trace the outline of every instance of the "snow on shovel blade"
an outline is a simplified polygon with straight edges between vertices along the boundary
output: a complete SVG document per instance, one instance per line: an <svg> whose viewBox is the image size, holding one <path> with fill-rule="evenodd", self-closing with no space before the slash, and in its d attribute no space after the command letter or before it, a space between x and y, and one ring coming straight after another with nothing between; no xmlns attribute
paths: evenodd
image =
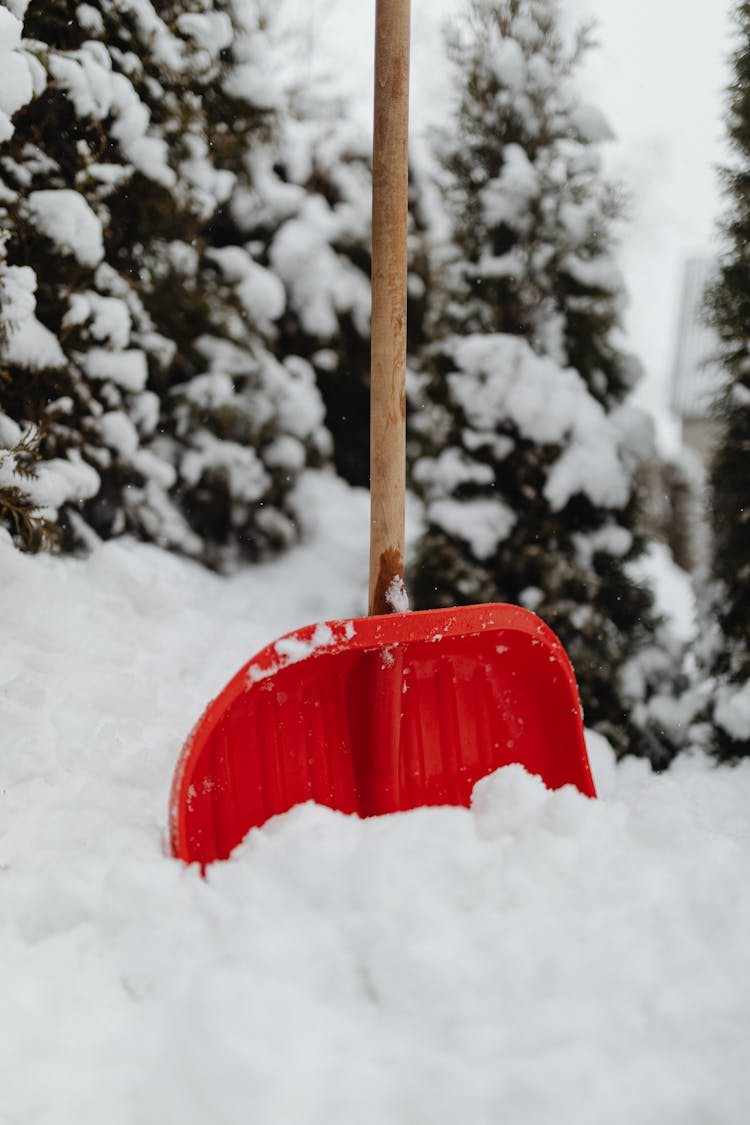
<svg viewBox="0 0 750 1125"><path fill-rule="evenodd" d="M344 812L370 816L430 805L468 805L475 782L505 764L520 763L554 789L570 783L589 796L596 796L585 748L581 710L573 671L559 640L539 618L518 606L492 604L331 622L301 629L268 646L243 667L206 711L182 751L173 782L170 809L171 849L176 858L205 865L228 856L250 829L297 804L311 800Z"/></svg>

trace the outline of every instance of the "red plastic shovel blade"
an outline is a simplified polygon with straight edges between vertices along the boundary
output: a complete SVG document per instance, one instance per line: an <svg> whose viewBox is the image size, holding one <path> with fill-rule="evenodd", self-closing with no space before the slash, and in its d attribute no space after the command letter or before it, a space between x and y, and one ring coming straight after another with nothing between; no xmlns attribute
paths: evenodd
<svg viewBox="0 0 750 1125"><path fill-rule="evenodd" d="M309 799L345 812L368 816L428 805L468 805L474 783L503 765L520 763L554 789L570 782L587 796L595 796L584 740L581 710L573 671L559 640L539 618L518 606L494 604L330 622L299 630L270 645L245 665L206 711L184 747L173 781L170 815L172 852L181 859L204 864L226 857L252 827Z"/></svg>

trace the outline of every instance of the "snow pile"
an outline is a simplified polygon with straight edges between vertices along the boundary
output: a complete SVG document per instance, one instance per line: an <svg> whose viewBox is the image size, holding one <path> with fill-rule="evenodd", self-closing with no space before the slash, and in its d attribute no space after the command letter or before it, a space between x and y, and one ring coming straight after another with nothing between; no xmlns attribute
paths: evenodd
<svg viewBox="0 0 750 1125"><path fill-rule="evenodd" d="M662 777L635 759L616 767L606 743L593 736L590 747L600 800L588 801L570 788L552 794L515 766L479 783L472 809L428 809L364 822L308 805L266 825L204 879L164 855L168 785L181 743L201 707L255 650L303 622L361 613L365 596L367 501L329 476L306 476L296 499L312 527L326 512L326 532L276 562L223 580L157 549L122 540L99 546L86 561L22 556L0 539L0 698L2 702L3 780L0 795L0 995L1 1121L14 1125L174 1125L307 1123L393 1125L517 1122L522 1125L744 1124L750 1093L746 1046L750 1019L749 763L730 771L688 754Z"/></svg>

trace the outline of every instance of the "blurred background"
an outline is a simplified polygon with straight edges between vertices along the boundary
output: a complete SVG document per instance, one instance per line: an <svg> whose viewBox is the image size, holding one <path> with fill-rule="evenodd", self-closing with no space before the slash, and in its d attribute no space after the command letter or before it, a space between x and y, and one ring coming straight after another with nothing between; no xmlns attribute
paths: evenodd
<svg viewBox="0 0 750 1125"><path fill-rule="evenodd" d="M688 4L678 0L568 0L562 13L571 25L593 21L598 45L585 56L577 76L578 87L606 116L615 136L604 152L606 170L621 183L630 198L627 221L622 224L619 263L625 276L629 302L625 321L629 346L644 363L644 377L635 397L655 415L662 451L672 455L680 446L680 423L674 412L673 383L687 270L692 259L711 262L716 254L716 224L721 208L717 168L728 159L724 133L725 91L730 82L731 29L729 0L702 0ZM372 75L371 38L375 0L289 0L282 12L288 27L307 27L306 62L312 80L327 79L349 91L365 128L370 128ZM451 85L442 37L443 23L463 11L463 0L412 0L412 123L415 142L447 115Z"/></svg>

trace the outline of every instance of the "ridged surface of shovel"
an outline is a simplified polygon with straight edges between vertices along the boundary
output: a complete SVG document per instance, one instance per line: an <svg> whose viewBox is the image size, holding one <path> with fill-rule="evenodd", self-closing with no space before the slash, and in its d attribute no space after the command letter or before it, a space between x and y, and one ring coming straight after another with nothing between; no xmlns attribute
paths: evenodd
<svg viewBox="0 0 750 1125"><path fill-rule="evenodd" d="M227 857L250 829L306 800L367 817L427 805L468 805L474 783L502 765L520 762L553 789L569 783L594 797L574 674L559 641L536 616L516 606L493 604L332 622L308 627L279 640L251 659L210 706L186 745L174 780L171 811L171 847L176 857L205 864Z"/></svg>

